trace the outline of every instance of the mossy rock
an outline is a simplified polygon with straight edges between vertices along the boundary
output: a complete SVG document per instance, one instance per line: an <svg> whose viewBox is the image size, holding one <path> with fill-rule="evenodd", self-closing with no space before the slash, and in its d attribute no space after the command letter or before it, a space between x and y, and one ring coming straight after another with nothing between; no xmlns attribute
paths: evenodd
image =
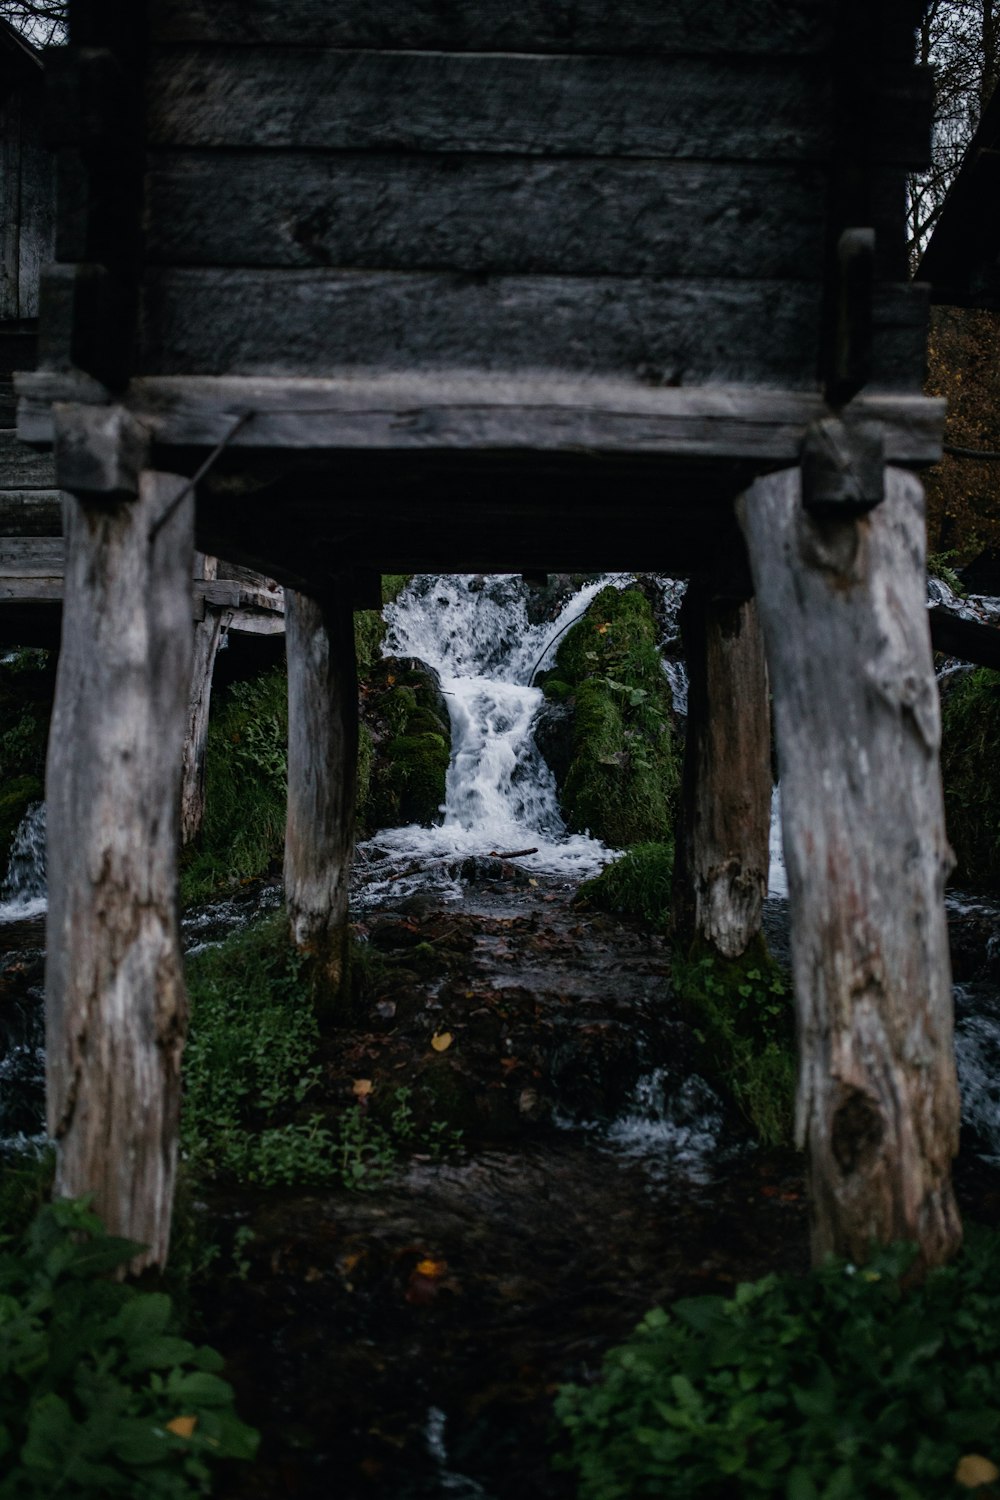
<svg viewBox="0 0 1000 1500"><path fill-rule="evenodd" d="M1000 890L1000 766L995 749L1000 741L1000 673L987 668L979 668L950 682L942 696L942 772L947 830L956 858L953 882L978 889Z"/></svg>
<svg viewBox="0 0 1000 1500"><path fill-rule="evenodd" d="M365 788L359 784L358 817L360 830L368 834L380 828L416 823L428 826L440 821L450 757L450 718L436 673L424 663L414 659L383 658L363 689L364 718L371 745L370 770Z"/></svg>
<svg viewBox="0 0 1000 1500"><path fill-rule="evenodd" d="M621 858L612 862L597 877L581 884L575 899L578 903L634 919L654 930L664 930L670 922L674 851L672 842L641 842L630 848Z"/></svg>
<svg viewBox="0 0 1000 1500"><path fill-rule="evenodd" d="M636 589L621 591L608 587L596 595L585 617L572 628L558 650L555 666L542 685L548 699L572 709L567 728L568 743L548 745L565 821L573 831L586 831L617 848L644 842L672 843L674 808L680 777L680 754L673 728L673 711L670 689L662 669L655 622L648 599ZM543 714L543 739L556 740L556 717Z"/></svg>

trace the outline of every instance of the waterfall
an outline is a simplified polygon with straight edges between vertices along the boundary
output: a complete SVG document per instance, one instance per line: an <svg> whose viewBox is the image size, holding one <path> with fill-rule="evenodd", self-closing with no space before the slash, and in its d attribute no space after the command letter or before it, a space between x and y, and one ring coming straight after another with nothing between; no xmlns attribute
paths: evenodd
<svg viewBox="0 0 1000 1500"><path fill-rule="evenodd" d="M45 802L35 802L29 806L18 828L11 846L7 876L0 887L0 922L21 921L44 913L47 905L47 894L45 868Z"/></svg>
<svg viewBox="0 0 1000 1500"><path fill-rule="evenodd" d="M608 575L579 589L553 621L532 625L527 611L528 589L518 575L417 575L396 602L387 607L386 655L419 657L438 672L451 717L452 753L441 826L382 830L373 842L380 852L431 861L531 848L538 851L522 860L529 869L581 878L595 873L610 857L602 843L585 835L568 833L559 811L554 778L534 743L533 726L544 696L531 682L537 671L551 664L560 639L603 586L623 580Z"/></svg>

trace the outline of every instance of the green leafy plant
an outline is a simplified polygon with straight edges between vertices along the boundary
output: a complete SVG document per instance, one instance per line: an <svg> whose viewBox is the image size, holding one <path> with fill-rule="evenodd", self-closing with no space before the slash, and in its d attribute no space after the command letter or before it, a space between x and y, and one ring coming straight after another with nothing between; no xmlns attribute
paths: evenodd
<svg viewBox="0 0 1000 1500"><path fill-rule="evenodd" d="M407 1087L396 1088L382 1118L365 1099L338 1114L309 1107L323 1076L317 1059L321 1036L298 954L287 939L283 915L276 914L214 949L195 955L187 967L193 1015L185 1059L180 1141L187 1170L194 1177L233 1179L265 1187L343 1183L354 1188L375 1188L397 1169L401 1151L420 1147L432 1153L457 1147L461 1135L443 1125L418 1139Z"/></svg>
<svg viewBox="0 0 1000 1500"><path fill-rule="evenodd" d="M762 941L753 945L741 959L728 961L715 954L694 954L690 959L674 958L673 981L676 994L690 1006L697 1040L703 1045L713 1072L724 1081L742 1113L765 1145L783 1145L791 1142L795 1083L794 1020L789 988L782 972L769 956Z"/></svg>
<svg viewBox="0 0 1000 1500"><path fill-rule="evenodd" d="M235 1416L231 1387L219 1377L221 1356L175 1335L171 1299L162 1293L141 1292L109 1277L132 1258L138 1246L107 1235L86 1201L61 1200L41 1208L17 1248L0 1251L0 1497L4 1500L79 1500L110 1496L174 1500L210 1494L212 1465L221 1458L253 1458L258 1436Z"/></svg>
<svg viewBox="0 0 1000 1500"><path fill-rule="evenodd" d="M734 1298L698 1297L649 1313L628 1342L609 1353L596 1386L563 1388L555 1407L570 1445L560 1464L579 1473L579 1500L722 1500L777 1496L787 1500L932 1500L968 1493L954 1481L958 1464L972 1455L1000 1464L1000 1236L975 1232L958 1261L931 1273L921 1287L903 1290L916 1251L901 1245L876 1253L864 1269L834 1261L804 1277L774 1276L738 1288Z"/></svg>

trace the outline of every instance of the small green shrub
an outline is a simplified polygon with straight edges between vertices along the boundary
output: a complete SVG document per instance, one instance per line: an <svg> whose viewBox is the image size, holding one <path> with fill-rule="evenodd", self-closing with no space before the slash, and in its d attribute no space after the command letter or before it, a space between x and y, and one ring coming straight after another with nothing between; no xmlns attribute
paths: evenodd
<svg viewBox="0 0 1000 1500"><path fill-rule="evenodd" d="M673 847L671 842L647 842L634 845L619 859L606 866L596 878L581 884L576 899L598 909L621 914L640 920L652 929L664 929L670 917L673 865Z"/></svg>
<svg viewBox="0 0 1000 1500"><path fill-rule="evenodd" d="M546 695L556 702L569 702L573 710L570 757L559 787L561 807L569 828L588 831L614 847L627 847L642 842L667 842L672 838L673 809L680 778L680 760L672 729L672 701L656 641L656 628L648 601L641 592L607 587L594 598L586 616L573 627L559 647L554 668L544 684Z"/></svg>
<svg viewBox="0 0 1000 1500"><path fill-rule="evenodd" d="M996 751L1000 738L1000 673L987 668L977 668L949 686L942 700L942 774L948 835L956 856L955 882L979 888L1000 889L1000 778Z"/></svg>
<svg viewBox="0 0 1000 1500"><path fill-rule="evenodd" d="M738 1288L734 1298L698 1297L649 1314L626 1344L608 1353L600 1383L590 1388L567 1387L558 1396L555 1409L569 1439L569 1454L560 1462L579 1473L579 1500L723 1500L778 1496L785 1500L936 1500L968 1493L953 1481L959 1459L974 1452L1000 1464L1000 1235L978 1230L955 1263L932 1272L921 1287L904 1291L903 1279L915 1256L913 1247L898 1246L876 1253L864 1270L836 1261L803 1277L773 1276Z"/></svg>
<svg viewBox="0 0 1000 1500"><path fill-rule="evenodd" d="M362 1101L334 1118L305 1105L320 1084L322 1071L317 1059L320 1035L300 956L287 939L283 918L279 913L214 949L195 955L187 967L193 1017L185 1057L181 1131L182 1151L188 1175L235 1180L267 1187L342 1183L352 1187L376 1187L396 1170L402 1149L448 1149L458 1144L458 1134L434 1127L419 1139L414 1128L408 1088L397 1088L381 1119Z"/></svg>
<svg viewBox="0 0 1000 1500"><path fill-rule="evenodd" d="M143 1293L108 1277L132 1258L137 1246L108 1236L85 1201L62 1200L41 1209L18 1246L0 1251L0 1500L88 1500L109 1495L145 1500L176 1500L210 1494L212 1465L221 1458L253 1458L258 1436L235 1417L231 1387L217 1375L223 1359L211 1348L198 1348L175 1334L171 1299L162 1293Z"/></svg>
<svg viewBox="0 0 1000 1500"><path fill-rule="evenodd" d="M696 1037L704 1048L718 1079L728 1087L739 1108L765 1146L790 1144L793 1129L795 1078L794 1017L789 988L780 969L770 958L762 941L758 941L739 959L728 961L714 954L673 960L674 992L691 1007Z"/></svg>

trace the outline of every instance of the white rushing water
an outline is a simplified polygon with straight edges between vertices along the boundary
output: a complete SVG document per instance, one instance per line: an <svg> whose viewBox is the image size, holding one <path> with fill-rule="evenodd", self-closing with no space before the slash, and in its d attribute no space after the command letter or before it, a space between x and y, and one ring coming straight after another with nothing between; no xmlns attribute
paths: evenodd
<svg viewBox="0 0 1000 1500"><path fill-rule="evenodd" d="M22 921L45 912L47 907L47 895L45 865L45 804L37 801L29 807L16 833L11 847L7 875L0 887L0 923Z"/></svg>
<svg viewBox="0 0 1000 1500"><path fill-rule="evenodd" d="M437 671L451 718L452 752L441 825L429 828L415 826L381 831L373 842L379 852L427 862L533 848L536 852L518 861L536 871L585 878L600 869L611 855L604 845L586 835L568 833L559 810L554 779L534 743L533 726L544 696L531 682L537 671L551 664L560 639L604 585L622 580L605 576L579 590L551 623L531 624L526 610L527 589L518 575L418 575L386 613L388 631L384 649L387 655L419 658Z"/></svg>

